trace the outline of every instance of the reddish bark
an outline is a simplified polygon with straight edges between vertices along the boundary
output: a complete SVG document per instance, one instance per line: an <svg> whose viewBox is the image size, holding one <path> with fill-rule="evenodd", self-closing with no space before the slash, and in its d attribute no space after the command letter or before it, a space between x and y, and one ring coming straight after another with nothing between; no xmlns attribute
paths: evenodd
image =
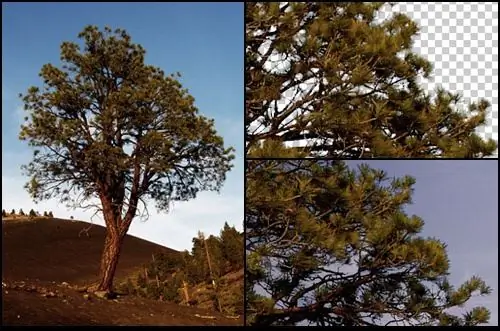
<svg viewBox="0 0 500 331"><path fill-rule="evenodd" d="M112 292L113 282L114 277L120 256L121 248L123 241L123 237L114 231L110 231L108 228L103 252L101 259L100 272L100 276L101 278L97 290L101 291Z"/></svg>

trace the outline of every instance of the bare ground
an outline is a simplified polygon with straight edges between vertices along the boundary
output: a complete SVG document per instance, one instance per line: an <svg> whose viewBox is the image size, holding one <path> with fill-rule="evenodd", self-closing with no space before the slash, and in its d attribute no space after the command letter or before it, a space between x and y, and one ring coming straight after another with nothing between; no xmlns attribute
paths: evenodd
<svg viewBox="0 0 500 331"><path fill-rule="evenodd" d="M209 310L156 301L130 296L122 296L112 300L101 299L93 294L85 294L78 290L82 285L92 283L97 280L100 255L104 241L105 229L97 225L92 226L86 235L80 231L89 227L89 223L56 219L41 219L34 221L4 221L2 228L2 301L3 318L2 325L188 325L242 325L243 318L230 318ZM117 272L118 278L126 277L150 259L155 252L172 250L129 235L125 241Z"/></svg>

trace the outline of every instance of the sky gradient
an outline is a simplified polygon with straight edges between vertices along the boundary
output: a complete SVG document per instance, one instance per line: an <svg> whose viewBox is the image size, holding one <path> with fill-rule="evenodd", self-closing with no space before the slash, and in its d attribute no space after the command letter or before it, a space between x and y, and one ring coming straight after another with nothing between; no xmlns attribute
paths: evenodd
<svg viewBox="0 0 500 331"><path fill-rule="evenodd" d="M361 164L368 164L371 168L384 170L389 178L399 178L409 174L416 179L411 204L406 205L404 209L408 215L416 215L422 218L425 223L421 235L425 237L435 237L447 244L447 250L450 261L450 282L457 287L475 275L480 276L493 290L491 295L483 297L472 297L464 308L481 305L487 307L491 312L490 325L498 326L498 160L350 160L345 163L354 170ZM255 289L258 294L267 295L258 284ZM341 269L348 274L352 272L348 266ZM298 325L309 325L303 322ZM458 313L455 308L452 313Z"/></svg>
<svg viewBox="0 0 500 331"><path fill-rule="evenodd" d="M422 234L426 236L437 237L448 245L448 252L451 263L451 279L453 285L459 285L474 275L480 275L493 290L491 296L470 299L472 304L487 306L491 311L490 325L498 325L498 160L393 160L389 161L381 160L371 160L369 161L346 161L350 167L355 167L364 162L374 168L386 170L388 177L401 177L409 174L417 180L414 186L413 204L407 206L406 210L409 215L415 214L421 217L425 222Z"/></svg>
<svg viewBox="0 0 500 331"><path fill-rule="evenodd" d="M242 231L243 217L243 3L237 3L10 3L2 3L2 208L7 210L18 209L52 210L56 217L73 217L88 221L93 213L67 209L53 200L35 205L22 187L28 178L21 176L20 166L30 161L31 151L24 142L18 140L19 127L25 115L18 94L23 93L32 85L42 86L38 74L42 66L47 63L59 64L60 46L63 41L80 42L77 36L86 25L109 26L114 29L123 27L131 36L133 42L141 44L146 50L146 63L159 67L168 73L179 71L182 75L181 82L195 98L197 106L202 114L215 119L215 125L219 133L224 137L226 145L235 147L237 152L234 169L230 172L221 194L203 193L190 202L176 203L169 214L158 214L152 205L149 209L151 214L148 222L135 222L131 227L130 234L177 249L191 249L191 241L199 230L209 234L218 234L225 221ZM104 224L101 220L95 219L96 224Z"/></svg>

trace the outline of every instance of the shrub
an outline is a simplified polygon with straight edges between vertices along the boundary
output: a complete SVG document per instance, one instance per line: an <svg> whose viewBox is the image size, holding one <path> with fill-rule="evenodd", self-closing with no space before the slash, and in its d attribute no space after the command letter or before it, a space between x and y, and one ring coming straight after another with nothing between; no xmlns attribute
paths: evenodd
<svg viewBox="0 0 500 331"><path fill-rule="evenodd" d="M35 217L38 215L36 213L32 208L29 212L29 216L31 217Z"/></svg>
<svg viewBox="0 0 500 331"><path fill-rule="evenodd" d="M19 211L19 215L24 216L25 216L25 214L23 210L21 208Z"/></svg>
<svg viewBox="0 0 500 331"><path fill-rule="evenodd" d="M171 301L178 303L182 301L182 297L180 295L179 290L182 286L182 280L183 276L182 273L176 273L170 280L164 283L163 292L163 294L164 300Z"/></svg>
<svg viewBox="0 0 500 331"><path fill-rule="evenodd" d="M54 216L51 210L50 212L49 210L48 217L53 218L54 218Z"/></svg>
<svg viewBox="0 0 500 331"><path fill-rule="evenodd" d="M159 288L155 282L151 282L146 285L146 294L147 298L151 299L158 300L162 294L163 290L160 286Z"/></svg>
<svg viewBox="0 0 500 331"><path fill-rule="evenodd" d="M145 277L142 273L138 275L137 280L137 286L141 288L147 287L146 286L147 282Z"/></svg>
<svg viewBox="0 0 500 331"><path fill-rule="evenodd" d="M49 217L49 213L48 215L47 211L44 211L43 216L45 217Z"/></svg>
<svg viewBox="0 0 500 331"><path fill-rule="evenodd" d="M3 209L2 212L2 217L6 217L7 215L5 209Z"/></svg>
<svg viewBox="0 0 500 331"><path fill-rule="evenodd" d="M127 281L123 283L122 283L118 286L117 287L117 291L123 295L135 295L137 294L137 290L136 286L133 281L129 278L127 278Z"/></svg>

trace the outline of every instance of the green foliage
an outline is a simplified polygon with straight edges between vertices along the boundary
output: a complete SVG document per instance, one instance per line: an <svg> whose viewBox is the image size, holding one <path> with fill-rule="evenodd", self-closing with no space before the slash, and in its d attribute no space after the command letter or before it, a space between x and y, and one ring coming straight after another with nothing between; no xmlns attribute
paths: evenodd
<svg viewBox="0 0 500 331"><path fill-rule="evenodd" d="M374 169L365 164L351 170L344 161L293 160L248 160L247 164L246 207L245 223L246 227L247 253L246 273L247 321L253 325L295 325L300 322L329 326L380 325L398 320L409 325L475 325L487 323L490 311L483 307L476 307L461 316L450 308L463 306L473 295L488 295L492 290L478 277L473 277L456 289L448 281L450 265L445 244L438 239L420 236L424 222L419 216L405 214L404 207L411 202L415 181L412 177L388 178L384 171ZM270 295L255 294L256 285L262 288Z"/></svg>
<svg viewBox="0 0 500 331"><path fill-rule="evenodd" d="M142 274L142 273L138 275L137 280L137 286L141 288L146 287L147 283L146 277Z"/></svg>
<svg viewBox="0 0 500 331"><path fill-rule="evenodd" d="M135 285L132 279L128 278L126 281L126 282L120 284L117 288L117 293L121 294L122 295L137 295L138 293Z"/></svg>
<svg viewBox="0 0 500 331"><path fill-rule="evenodd" d="M205 247L203 241L199 238L193 238L193 246L191 252L165 252L154 254L150 262L144 266L145 272L138 273L135 283L130 280L120 286L120 291L130 294L134 294L154 299L160 299L179 303L184 300L181 289L184 281L191 287L199 286L206 289L212 287L212 280ZM230 314L243 314L243 282L236 282L229 284L224 275L242 270L244 262L243 249L243 234L238 232L234 227L229 226L226 221L219 237L211 236L204 241L207 245L212 267L213 275L218 284L220 301L224 312ZM209 294L216 307L215 292L211 289Z"/></svg>
<svg viewBox="0 0 500 331"><path fill-rule="evenodd" d="M183 285L184 274L181 272L177 272L179 273L174 274L172 278L165 282L164 285L162 294L164 300L175 302L177 303L181 302L182 298L179 294L179 289L181 289Z"/></svg>
<svg viewBox="0 0 500 331"><path fill-rule="evenodd" d="M155 201L159 210L168 210L170 202L195 198L199 191L218 191L225 180L226 173L232 168L233 148L226 148L222 139L215 130L214 121L200 114L194 103L194 99L173 75L166 76L161 69L145 64L145 51L142 46L133 43L125 30L105 27L102 31L94 26L88 26L78 35L84 45L64 41L61 46L61 67L46 63L40 71L43 87L30 87L22 97L28 116L21 129L19 138L35 148L32 161L23 168L30 179L26 186L35 201L58 197L61 201L80 206L85 199L100 198L107 224L120 224L120 234L125 234L141 203L148 199Z"/></svg>
<svg viewBox="0 0 500 331"><path fill-rule="evenodd" d="M223 258L229 265L233 271L235 271L243 268L244 264L244 250L241 248L244 246L243 241L243 237L234 227L230 227L226 222L220 234L220 239L222 251Z"/></svg>
<svg viewBox="0 0 500 331"><path fill-rule="evenodd" d="M157 285L157 284L153 282L150 282L146 284L145 293L146 298L152 299L154 300L158 300L163 293L163 288L158 286Z"/></svg>
<svg viewBox="0 0 500 331"><path fill-rule="evenodd" d="M239 282L237 286L230 287L226 284L221 281L219 286L224 289L227 288L227 290L220 294L220 300L221 306L224 312L231 315L244 315L244 294L245 296L244 287L244 282Z"/></svg>
<svg viewBox="0 0 500 331"><path fill-rule="evenodd" d="M485 123L489 104L485 99L469 105L467 109L460 109L460 96L438 88L433 95L423 90L419 80L431 77L432 64L412 51L413 41L419 30L416 23L407 16L399 13L381 22L374 21L384 2L317 2L293 3L251 2L246 5L245 21L246 27L246 109L245 113L248 153L263 157L290 157L294 152L313 156L320 155L343 158L398 157L453 157L474 158L492 155L498 146L494 140L483 140L474 132ZM274 149L275 145L295 142L307 140L307 146L290 147L288 151ZM281 65L269 61L280 57ZM258 146L263 141L268 145ZM298 92L299 85L303 92Z"/></svg>

